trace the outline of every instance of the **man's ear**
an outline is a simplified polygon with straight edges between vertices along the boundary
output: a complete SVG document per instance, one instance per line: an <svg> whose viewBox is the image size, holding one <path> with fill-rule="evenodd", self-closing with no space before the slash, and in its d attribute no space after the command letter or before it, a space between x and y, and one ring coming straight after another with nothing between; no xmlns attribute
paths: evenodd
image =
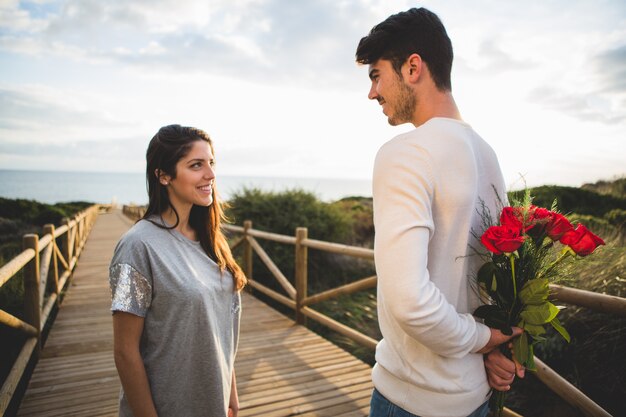
<svg viewBox="0 0 626 417"><path fill-rule="evenodd" d="M158 179L161 184L161 185L166 186L168 185L171 179L171 177L163 172L163 171L159 169L155 169L154 175L155 173L155 175Z"/></svg>
<svg viewBox="0 0 626 417"><path fill-rule="evenodd" d="M422 74L424 64L420 55L415 53L410 55L407 59L405 65L407 74L407 80L411 82L417 82Z"/></svg>

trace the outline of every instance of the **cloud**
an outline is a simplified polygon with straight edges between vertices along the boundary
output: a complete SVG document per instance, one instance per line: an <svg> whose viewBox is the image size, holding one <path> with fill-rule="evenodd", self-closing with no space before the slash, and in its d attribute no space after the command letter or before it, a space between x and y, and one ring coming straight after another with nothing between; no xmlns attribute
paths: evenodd
<svg viewBox="0 0 626 417"><path fill-rule="evenodd" d="M41 169L71 171L140 172L145 169L145 151L147 144L146 139L127 138L123 139L80 141L70 141L66 143L33 141L24 140L20 141L0 141L0 162L5 169Z"/></svg>
<svg viewBox="0 0 626 417"><path fill-rule="evenodd" d="M0 32L34 32L41 31L46 25L45 20L37 17L37 13L33 12L39 7L36 7L31 11L21 8L19 0L3 0L0 4Z"/></svg>
<svg viewBox="0 0 626 417"><path fill-rule="evenodd" d="M606 124L618 124L626 121L626 109L623 102L616 105L609 99L604 97L596 92L585 94L568 92L564 90L546 86L542 86L532 91L529 96L530 100L540 104L550 109L564 113L578 120L583 121L598 122Z"/></svg>
<svg viewBox="0 0 626 417"><path fill-rule="evenodd" d="M481 68L481 71L492 73L507 71L524 70L532 68L534 65L528 61L515 59L512 55L505 52L499 44L493 39L489 39L482 43L479 49L479 55L480 61L485 63L485 67Z"/></svg>
<svg viewBox="0 0 626 417"><path fill-rule="evenodd" d="M70 92L57 91L39 86L32 86L12 89L0 87L0 130L10 131L12 135L17 135L21 132L31 133L37 132L46 138L46 132L59 132L82 129L86 128L90 130L114 125L118 127L127 126L128 124L110 117L90 107L91 103L86 98L73 96Z"/></svg>
<svg viewBox="0 0 626 417"><path fill-rule="evenodd" d="M340 87L351 82L355 70L354 53L357 42L378 19L371 8L359 2L337 2L333 1L297 2L283 0L257 1L178 2L173 0L143 1L129 1L72 0L57 3L57 9L49 13L36 31L24 31L0 36L0 48L14 52L60 55L78 60L98 62L116 62L153 71L202 72L233 76L243 76L252 80L276 83L289 82ZM32 20L29 11L14 5L12 12Z"/></svg>
<svg viewBox="0 0 626 417"><path fill-rule="evenodd" d="M66 156L69 154L77 158L115 158L128 159L132 155L139 155L140 161L147 145L146 139L129 138L127 139L119 139L91 141L73 141L65 143L39 142L40 141L22 142L0 142L0 153L10 155L20 155L27 156L31 155Z"/></svg>
<svg viewBox="0 0 626 417"><path fill-rule="evenodd" d="M626 122L626 46L601 52L591 59L589 65L597 69L575 88L571 85L555 82L548 85L543 85L533 90L529 95L529 99L548 108L562 112L580 120L598 122L610 125Z"/></svg>
<svg viewBox="0 0 626 417"><path fill-rule="evenodd" d="M626 93L626 45L599 54L595 59L595 63L600 79L601 92L611 92Z"/></svg>
<svg viewBox="0 0 626 417"><path fill-rule="evenodd" d="M26 129L56 127L68 124L80 123L90 125L104 122L103 118L91 111L78 109L64 106L59 99L45 94L27 90L15 90L0 88L0 128L7 129Z"/></svg>

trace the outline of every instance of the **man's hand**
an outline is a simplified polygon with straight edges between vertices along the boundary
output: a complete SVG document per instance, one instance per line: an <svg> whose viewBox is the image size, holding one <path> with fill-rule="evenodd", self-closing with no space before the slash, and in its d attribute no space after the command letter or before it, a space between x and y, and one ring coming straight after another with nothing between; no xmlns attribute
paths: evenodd
<svg viewBox="0 0 626 417"><path fill-rule="evenodd" d="M525 370L523 366L513 359L513 360L508 359L499 349L496 349L484 356L484 362L490 387L499 391L508 391L516 375L521 378L523 378L525 374Z"/></svg>
<svg viewBox="0 0 626 417"><path fill-rule="evenodd" d="M522 334L523 329L516 327L512 327L513 335L505 335L499 330L491 328L491 336L486 346L477 352L485 354L484 359L484 364L486 369L489 385L494 389L500 391L508 391L516 375L523 379L525 371L523 366L515 361L507 358L497 347ZM512 347L511 342L508 347Z"/></svg>
<svg viewBox="0 0 626 417"><path fill-rule="evenodd" d="M499 346L520 335L523 333L523 329L516 327L512 327L513 335L507 335L503 334L500 330L496 329L490 328L491 332L490 338L487 344L481 349L477 353L485 354L490 352Z"/></svg>

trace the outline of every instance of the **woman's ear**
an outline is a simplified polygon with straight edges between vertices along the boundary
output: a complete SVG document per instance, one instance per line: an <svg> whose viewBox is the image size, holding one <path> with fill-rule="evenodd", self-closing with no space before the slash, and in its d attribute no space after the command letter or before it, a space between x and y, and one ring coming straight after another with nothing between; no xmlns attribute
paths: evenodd
<svg viewBox="0 0 626 417"><path fill-rule="evenodd" d="M161 170L160 169L156 169L154 173L155 175L158 179L161 185L165 186L169 185L171 178L170 176L166 174Z"/></svg>

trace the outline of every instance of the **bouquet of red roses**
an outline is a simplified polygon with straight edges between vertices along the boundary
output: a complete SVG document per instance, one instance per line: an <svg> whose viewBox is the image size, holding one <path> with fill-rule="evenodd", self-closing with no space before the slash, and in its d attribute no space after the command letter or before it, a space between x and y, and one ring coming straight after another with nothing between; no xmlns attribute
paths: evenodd
<svg viewBox="0 0 626 417"><path fill-rule="evenodd" d="M571 337L557 318L560 309L549 301L549 282L558 276L558 265L567 258L588 255L605 242L580 223L575 228L567 218L554 210L550 210L528 204L503 208L499 224L487 228L480 240L489 253L487 262L480 268L477 277L479 287L487 297L487 304L478 308L473 315L483 319L485 324L506 334L512 334L511 325L524 329L523 333L513 340L513 355L515 360L529 370L535 370L533 345L545 339L546 327L551 326L569 342ZM496 416L500 416L504 404L505 392L495 391L491 399L491 407ZM510 358L512 354L503 346L503 352Z"/></svg>

